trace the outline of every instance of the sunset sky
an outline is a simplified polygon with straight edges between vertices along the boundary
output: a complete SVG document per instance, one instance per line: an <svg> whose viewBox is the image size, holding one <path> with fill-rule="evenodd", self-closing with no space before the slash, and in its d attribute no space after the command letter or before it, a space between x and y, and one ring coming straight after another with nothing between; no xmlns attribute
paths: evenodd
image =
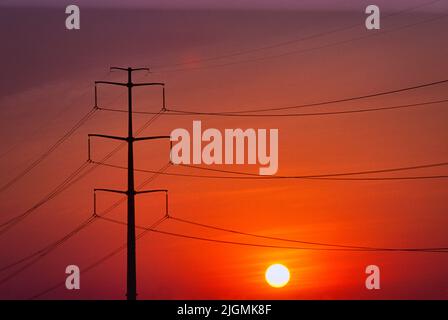
<svg viewBox="0 0 448 320"><path fill-rule="evenodd" d="M366 31L364 9L371 1L292 1L221 1L126 1L76 1L81 10L81 30L65 29L65 1L4 1L0 1L0 27L2 76L0 80L1 146L0 150L1 186L7 183L40 156L93 107L94 80L126 81L126 74L108 71L110 66L150 67L151 73L136 74L135 81L166 82L167 108L189 111L234 111L299 105L398 89L448 79L447 2L425 0L375 1L382 10L381 31ZM168 188L170 212L175 217L246 232L307 241L378 247L448 247L447 179L372 181L298 180L244 180L212 179L160 175L145 188ZM137 242L137 274L139 299L448 299L448 253L374 252L339 252L259 248L205 242L150 233ZM204 128L279 128L279 175L307 175L401 167L448 162L447 103L406 109L341 115L294 117L226 117L161 115L142 135L169 135L176 127L191 130L193 120L202 120ZM93 188L126 189L126 171L102 166L38 209L11 230L0 235L0 268L34 252L67 234L93 214ZM26 212L87 160L87 133L126 135L126 114L99 111L44 161L0 195L0 223ZM72 264L85 268L126 242L126 227L97 219L91 225L6 283L1 281L25 264L0 272L0 299L26 299L65 280L65 266ZM125 299L126 284L126 256L125 250L81 276L81 291L67 291L63 285L40 298L45 299ZM437 86L353 102L291 110L286 112L317 112L382 107L448 99L448 83ZM295 245L206 229L168 220L157 228L165 231L220 240L286 246ZM136 143L136 169L158 170L169 161L169 147L166 140ZM138 195L136 212L137 224L145 227L164 216L164 195ZM161 90L156 88L135 88L135 110L157 112L161 107ZM282 289L272 288L265 283L264 271L273 262L288 265L292 281ZM125 109L127 101L124 88L100 87L99 106ZM373 264L381 268L381 290L368 291L364 286L366 266ZM380 176L448 175L447 167L372 175ZM93 139L93 158L98 161L118 144L112 141ZM98 211L104 210L121 196L101 193L98 198ZM213 168L258 173L258 165L213 166ZM217 174L172 165L166 173ZM123 204L109 213L110 218L126 222L126 208ZM126 167L125 148L106 162ZM152 115L135 115L135 130L144 124ZM136 173L136 186L151 174Z"/></svg>

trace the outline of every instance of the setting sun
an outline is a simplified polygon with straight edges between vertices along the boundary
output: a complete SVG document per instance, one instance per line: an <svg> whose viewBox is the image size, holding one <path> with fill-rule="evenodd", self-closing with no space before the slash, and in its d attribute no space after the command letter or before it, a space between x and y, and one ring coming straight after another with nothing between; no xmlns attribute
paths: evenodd
<svg viewBox="0 0 448 320"><path fill-rule="evenodd" d="M287 267L281 264L273 264L267 268L265 275L265 278L268 284L273 287L278 288L284 287L289 281L290 277L290 273Z"/></svg>

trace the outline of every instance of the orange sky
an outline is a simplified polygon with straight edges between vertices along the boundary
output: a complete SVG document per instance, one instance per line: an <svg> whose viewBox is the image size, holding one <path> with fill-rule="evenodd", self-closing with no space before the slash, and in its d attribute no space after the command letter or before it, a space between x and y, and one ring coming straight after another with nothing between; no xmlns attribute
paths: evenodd
<svg viewBox="0 0 448 320"><path fill-rule="evenodd" d="M294 105L366 94L445 79L447 74L447 18L396 31L391 30L436 17L430 14L403 14L383 21L384 34L341 44L334 43L366 35L362 12L241 11L125 11L90 9L83 11L81 31L69 32L64 30L59 9L5 9L1 12L2 61L7 71L1 82L2 153L14 148L0 159L2 183L11 179L61 136L93 106L93 80L125 81L123 74L107 72L109 65L154 66L154 74L137 76L141 81L162 81L166 83L168 107L186 110L219 111ZM224 227L267 235L312 241L356 244L361 246L426 247L447 245L447 183L443 180L405 181L362 181L282 180L257 181L211 180L182 177L160 176L148 188L169 188L171 213L175 216ZM448 263L447 254L322 252L242 247L174 238L152 233L138 242L138 291L140 299L307 299L448 298L448 286L445 273ZM227 118L162 116L144 134L168 134L175 128L191 128L192 120L200 119L206 128L279 128L279 175L295 175L364 170L441 162L448 158L446 121L448 114L445 104L403 110L321 117L283 118ZM93 187L125 189L125 171L101 167L35 212L10 232L0 236L0 260L2 266L37 250L67 233L92 213ZM1 222L22 213L42 198L87 159L87 133L126 134L125 115L99 112L31 173L0 195ZM0 299L27 298L64 279L65 265L74 264L85 267L125 242L125 228L105 221L97 221L35 265L0 287ZM81 290L75 293L59 288L43 298L122 299L125 292L125 254L121 253L81 277ZM310 109L321 111L386 106L447 98L445 85L362 101ZM157 170L169 160L167 142L141 142L136 145L136 167ZM245 55L188 65L191 69L176 64L260 47L337 29L358 22L360 27ZM258 240L168 221L160 226L161 230L233 241L285 244ZM140 195L137 201L137 224L149 225L163 215L163 195ZM271 289L264 281L264 271L270 263L282 262L291 269L291 283L283 289ZM159 90L137 88L135 100L136 110L157 111L161 103ZM364 268L371 263L381 266L383 289L373 292L366 290ZM120 108L126 105L125 95L118 96L120 88L100 88L100 105ZM94 158L99 160L117 143L94 139ZM118 199L116 195L100 194L98 208L103 209ZM256 173L259 166L224 166L220 168ZM111 217L125 221L125 206L120 206L111 213ZM122 151L108 161L114 164L125 165L126 154ZM167 172L200 173L192 169L170 167ZM439 168L412 172L416 174L447 173ZM137 129L150 116L135 116ZM137 184L149 175L136 173ZM236 62L267 57L263 60Z"/></svg>

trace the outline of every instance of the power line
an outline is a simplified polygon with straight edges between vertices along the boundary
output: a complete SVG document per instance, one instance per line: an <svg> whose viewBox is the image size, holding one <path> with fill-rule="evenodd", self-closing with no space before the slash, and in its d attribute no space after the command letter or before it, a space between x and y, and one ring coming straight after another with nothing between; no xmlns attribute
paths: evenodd
<svg viewBox="0 0 448 320"><path fill-rule="evenodd" d="M412 90L436 85L448 82L448 80L442 80L429 83L422 84L400 89L390 91L380 92L362 96L353 97L342 99L301 105L289 107L285 107L264 109L240 111L232 112L232 116L234 114L245 112L258 112L272 110L280 110L296 108L301 108L314 106L331 104L350 101L379 96L389 94ZM4 186L0 191L9 186L26 174L36 166L52 152L80 126L91 117L96 110L96 108L94 108L85 116L68 132L54 145L45 153L24 171ZM21 215L15 217L0 225L1 228L29 214L29 211L33 211L45 203L64 190L64 187L68 180L66 180L44 199ZM417 177L401 178L395 177L391 180L402 179L411 179L444 178L446 176L434 176L432 177ZM137 133L138 134L144 130L148 126L159 116L161 112L155 114L154 118L150 119ZM413 104L413 106L420 105L445 102L445 100L441 100L437 101L425 102L417 104ZM124 145L124 144L106 156L104 160L108 159ZM400 106L386 107L387 108L392 108L405 107L405 105ZM383 178L372 178L368 180L383 180ZM303 177L296 177L299 178L321 178L305 176ZM191 113L191 112L177 110L176 112L180 112ZM91 168L86 174L90 173L95 168ZM349 180L359 180L356 178L352 178ZM234 173L241 174L236 172L227 172L230 173ZM0 233L1 235L4 231L3 229ZM74 177L73 173L70 177ZM407 107L412 105L406 105ZM225 112L220 114L226 114ZM276 178L282 178L277 176ZM78 172L79 169L75 171Z"/></svg>
<svg viewBox="0 0 448 320"><path fill-rule="evenodd" d="M95 165L87 170L81 174L82 171L88 167L91 163L90 159L85 162L77 169L72 173L59 185L49 194L33 206L21 214L10 219L0 224L0 236L7 232L11 228L17 224L28 216L43 205L57 196L72 185L82 179L96 169L99 165ZM163 112L162 110L150 119L141 127L136 131L136 135L138 135L142 132L154 122ZM122 143L105 156L102 160L105 161L112 157L115 154L122 148L126 145Z"/></svg>
<svg viewBox="0 0 448 320"><path fill-rule="evenodd" d="M319 116L338 115L362 113L382 111L404 109L422 106L434 105L448 102L447 98L442 100L430 101L411 104L398 105L385 107L372 108L356 109L336 111L305 113L267 114L248 114L229 112L203 112L185 111L173 109L167 109L166 115L173 116L192 116L203 115L208 116L241 117L296 117ZM99 107L99 109L103 111L124 113L126 111L119 109ZM155 114L154 112L140 111L133 111L137 114Z"/></svg>
<svg viewBox="0 0 448 320"><path fill-rule="evenodd" d="M17 276L32 266L39 261L66 242L81 231L89 226L95 222L97 217L98 216L94 215L89 218L74 229L68 233L58 240L47 246L35 252L17 260L4 266L0 268L0 272L5 271L31 259L34 258L32 261L23 266L18 270L4 278L0 280L0 285L8 281ZM136 189L139 190L154 180L160 174L168 168L172 164L168 163L159 169L159 172L157 172L150 177L144 180ZM123 203L126 198L123 197L110 206L101 213L102 216L106 216L121 204Z"/></svg>
<svg viewBox="0 0 448 320"><path fill-rule="evenodd" d="M46 248L40 251L30 255L20 260L3 267L1 271L4 271L31 259L30 261L16 270L12 273L5 277L0 280L0 285L2 285L23 272L28 269L36 263L42 259L58 247L91 224L96 217L91 217L84 222L68 234L59 240L55 242Z"/></svg>
<svg viewBox="0 0 448 320"><path fill-rule="evenodd" d="M153 67L163 69L169 67L181 66L186 65L192 64L212 61L225 59L257 52L295 44L301 42L318 38L343 31L353 29L359 27L359 23L346 26L340 28L306 36L273 44L245 50L241 50L222 55L217 55L217 56L199 59L195 59L184 62L169 64L164 64L156 65ZM424 7L432 5L443 0L434 0L396 12L382 16L382 20Z"/></svg>
<svg viewBox="0 0 448 320"><path fill-rule="evenodd" d="M394 172L408 170L428 168L444 166L448 165L448 163L438 163L434 164L430 164L417 166L394 168L375 170L339 173L332 173L312 175L294 176L261 176L257 174L235 171L209 168L190 165L178 164L180 166L197 169L231 174L244 175L244 177L207 175L201 175L177 173L172 173L164 172L162 175L200 178L219 179L257 180L295 179L307 179L342 180L408 180L431 179L439 179L448 178L448 175L409 176L403 177L375 177L353 178L336 178L339 176L346 176L367 174L389 172ZM126 169L126 167L102 162L93 161L94 164L120 169ZM134 169L138 172L150 173L154 173L157 171L141 169Z"/></svg>
<svg viewBox="0 0 448 320"><path fill-rule="evenodd" d="M127 246L127 243L124 244L111 251L111 252L97 260L91 264L87 267L81 270L82 273L85 274L113 257L124 250ZM62 281L36 294L29 298L29 300L33 300L41 297L63 286L65 282ZM168 218L165 216L158 220L149 227L154 228L164 222ZM145 230L135 237L137 241L145 236L149 231Z"/></svg>
<svg viewBox="0 0 448 320"><path fill-rule="evenodd" d="M43 129L47 127L52 122L59 118L64 113L69 110L70 106L67 106L55 114L55 117L54 117L46 122L45 124L33 131L30 135L33 136L35 135ZM0 159L4 157L21 145L21 143L28 139L28 137L24 137L26 138L22 139L17 143L16 143L4 152L0 154ZM86 89L90 88L90 85L86 86L82 86L80 90L81 92L74 98L72 99L80 99L87 95L89 91ZM104 73L104 77L111 73L108 71Z"/></svg>
<svg viewBox="0 0 448 320"><path fill-rule="evenodd" d="M209 112L204 112L207 114L216 114L220 115L227 114L233 115L248 113L275 111L287 110L320 106L342 103L343 102L348 102L377 97L387 95L399 93L414 90L435 86L448 83L448 78L443 80L435 81L411 86L392 90L382 91L374 93L356 96L333 100L329 100L298 105L291 106L251 109L227 112L225 111L211 113ZM416 106L446 102L446 100L440 100L436 101L432 101L413 104L387 107L381 108L381 110L415 107ZM171 109L167 109L169 111L188 114L201 114L201 111L187 111ZM368 112L369 109L366 109L362 112ZM348 110L353 112L356 110ZM370 109L374 111L379 111L377 110Z"/></svg>
<svg viewBox="0 0 448 320"><path fill-rule="evenodd" d="M294 50L286 52L279 54L271 55L255 58L248 59L225 63L191 68L178 68L159 71L156 73L165 73L187 71L192 71L223 67L245 63L250 63L288 56L290 55L311 52L317 50L324 49L365 39L394 32L399 31L419 25L428 23L436 21L446 17L446 15L444 14L434 18L406 25L389 30L384 30L380 32L372 33L366 35L344 40L335 42L320 46L299 50Z"/></svg>
<svg viewBox="0 0 448 320"><path fill-rule="evenodd" d="M82 117L77 123L48 149L28 166L22 171L9 181L0 188L0 192L3 192L23 177L32 170L51 154L79 128L92 117L97 110L97 108L92 108L89 112Z"/></svg>
<svg viewBox="0 0 448 320"><path fill-rule="evenodd" d="M0 159L3 158L9 154L16 149L26 141L29 139L29 136L34 136L49 126L49 124L57 119L68 110L68 108L64 108L64 109L57 113L57 115L51 119L46 121L45 123L38 128L34 130L28 135L24 137L19 141L13 145L11 146L4 152L0 155ZM80 98L83 96L87 94L87 92L85 92L85 93L76 98Z"/></svg>
<svg viewBox="0 0 448 320"><path fill-rule="evenodd" d="M171 236L203 241L217 243L245 246L266 248L281 249L306 250L323 251L342 251L369 252L384 251L388 252L392 251L407 252L436 253L446 253L446 248L440 249L411 248L405 249L388 248L378 249L361 249L325 248L293 247L289 246L278 246L257 244L232 241L227 241L207 238L187 235L154 229L159 225L168 219L171 219L186 222L187 220L171 217L173 216L165 216L149 227L136 226L136 228L145 230L137 236L137 240L139 240L149 232L153 232ZM124 250L126 247L126 243L125 243L93 263L86 268L82 270L83 274L100 265ZM275 240L293 242L297 242L297 240L270 237L247 233L229 229L217 228L222 231L236 233ZM64 280L31 297L30 301L41 297L63 286ZM112 219L99 216L100 219L122 225L128 225L125 223ZM197 224L203 226L211 227L213 226L202 224ZM328 246L330 244L324 244Z"/></svg>
<svg viewBox="0 0 448 320"><path fill-rule="evenodd" d="M294 247L274 246L258 244L229 241L220 240L181 234L163 231L154 229L168 219L175 219L170 216L165 216L153 224L149 227L136 226L136 228L145 230L139 234L136 239L138 240L144 237L147 233L152 232L171 236L203 241L217 243L264 248L282 249L305 250L328 251L339 251L374 252L380 250L352 249L341 249L343 248L336 249L326 248L306 248ZM124 250L128 244L125 243L99 259L84 269L82 269L82 273L84 274L105 262ZM63 286L65 282L62 281L30 297L30 301L41 297ZM406 250L403 252L445 253L448 251L442 250L427 250L418 249L415 251L410 251ZM126 223L112 219L99 216L100 219L122 225L126 225ZM279 238L276 240L286 241L290 241L292 240ZM260 237L265 237L249 233L245 234ZM384 250L388 252L392 250ZM177 217L176 220L180 220ZM226 229L220 228L220 229L224 230Z"/></svg>
<svg viewBox="0 0 448 320"><path fill-rule="evenodd" d="M448 178L448 175L441 175L419 176L393 177L379 177L357 178L342 178L308 177L270 176L244 177L208 175L187 174L179 173L172 173L164 172L163 175L171 176L188 177L196 178L215 179L247 180L268 180L291 179L297 179L320 180L350 181L377 181L400 180L415 180L438 179L443 179ZM125 167L104 163L100 163L102 165L114 168L125 169ZM156 172L152 170L136 169L134 170L138 172L151 173Z"/></svg>
<svg viewBox="0 0 448 320"><path fill-rule="evenodd" d="M185 235L181 235L179 236L183 236ZM252 112L251 110L250 112ZM180 112L181 112L181 111L180 110ZM26 173L25 172L25 174L26 174Z"/></svg>
<svg viewBox="0 0 448 320"><path fill-rule="evenodd" d="M166 206L168 209L168 190L164 189L158 189L139 191L135 191L134 168L134 143L140 141L145 141L163 139L170 139L170 135L143 137L135 137L133 127L133 88L138 87L157 86L162 88L163 96L163 104L162 111L165 111L165 84L160 82L133 82L133 73L145 70L149 72L149 68L113 67L111 69L123 71L127 73L127 82L96 81L94 85L101 84L126 87L127 89L128 104L127 137L99 134L89 134L89 139L94 136L109 139L125 141L127 145L127 186L126 191L109 189L95 189L94 192L99 191L125 194L127 198L127 268L127 287L126 294L127 300L137 300L136 251L135 216L135 198L138 194L158 192L164 192L166 195ZM90 145L89 147L89 160L90 158Z"/></svg>
<svg viewBox="0 0 448 320"><path fill-rule="evenodd" d="M95 217L91 216L80 224L75 228L71 231L56 241L55 241L41 249L38 250L26 256L4 266L0 268L0 272L3 272L23 263L29 260L38 256L40 260L44 255L49 253L67 240L72 237L92 223ZM2 284L4 279L0 280L0 284Z"/></svg>
<svg viewBox="0 0 448 320"><path fill-rule="evenodd" d="M372 174L403 171L419 169L432 168L436 167L447 166L448 162L444 162L440 163L436 163L410 166L372 170L356 171L347 172L329 173L323 174L305 175L283 176L270 176L265 178L277 179L289 179L322 178L357 175ZM250 173L235 171L210 168L184 164L180 164L180 166L202 170L212 171L226 173L244 175L250 176L261 177L257 174Z"/></svg>
<svg viewBox="0 0 448 320"><path fill-rule="evenodd" d="M146 229L153 232L166 235L190 239L203 241L217 243L236 245L244 246L265 248L278 249L300 250L307 251L342 251L346 252L350 251L355 252L382 251L380 250L374 250L352 249L330 248L317 248L301 247L285 246L271 245L267 245L252 243L241 242L220 240L202 237L188 235L170 232L153 229L149 229L142 227L137 226L137 228L142 229ZM444 253L448 252L448 251L412 251L410 252L433 253ZM408 250L403 252L409 252ZM389 249L385 251L390 251Z"/></svg>
<svg viewBox="0 0 448 320"><path fill-rule="evenodd" d="M93 108L87 113L68 131L59 139L47 150L40 156L13 178L0 188L0 193L4 191L10 187L26 175L31 171L50 155L61 145L69 138L85 123L99 110L98 105L98 101L97 92L95 88L95 104ZM3 154L0 157L2 157L14 149L16 147L13 147ZM111 101L114 101L121 97L124 94L120 94ZM83 96L84 94L80 95Z"/></svg>
<svg viewBox="0 0 448 320"><path fill-rule="evenodd" d="M30 208L24 212L0 224L0 235L2 235L6 232L11 228L20 222L39 208L43 205L57 196L65 190L72 185L73 179L79 174L90 164L87 160L79 167L74 171L60 184L51 192L46 196Z"/></svg>
<svg viewBox="0 0 448 320"><path fill-rule="evenodd" d="M326 177L318 178L308 178L306 179L319 180L324 180L345 181L384 181L405 180L421 180L440 179L444 179L448 178L448 175L433 175L429 176L420 176L398 177L376 177L354 178L324 178Z"/></svg>
<svg viewBox="0 0 448 320"><path fill-rule="evenodd" d="M216 112L188 111L168 108L166 115L200 115L242 117L275 117L314 116L331 115L355 113L370 112L376 111L400 109L437 104L448 102L448 99L435 100L416 103L374 108L358 109L329 112L307 113L285 114L262 114L250 115L245 113L263 112L270 111L276 111L312 107L321 106L364 99L414 90L438 85L447 83L448 79L443 79L445 80L436 81L388 91L383 91L375 93L352 97L334 100L329 100L321 102L315 102L306 104L291 106L256 109L240 110L228 112L224 111ZM115 112L126 112L125 110L115 109L111 108L99 107L99 110ZM155 114L154 112L134 111L137 114Z"/></svg>
<svg viewBox="0 0 448 320"><path fill-rule="evenodd" d="M5 281L9 280L29 268L52 251L58 247L56 246L50 245L30 255L20 259L11 264L4 267L0 271L8 269L32 258L33 257L39 255L35 259L7 278ZM137 191L152 181L162 172L166 170L172 163L167 163L157 172L156 172L150 177L142 182L137 188ZM22 214L21 216L11 219L8 223L17 224L33 211L39 207L34 206L26 212L26 215ZM75 229L56 242L58 246L67 241L82 229L77 232L78 228ZM97 166L87 171L76 179L71 181L60 190L59 193L78 181L97 167ZM136 133L139 134L155 121L160 115L160 113L146 122ZM123 202L125 198L123 198L115 203L101 214L106 215ZM120 146L104 157L105 160L109 158L122 147ZM12 225L0 230L0 235L7 231ZM89 225L91 224L89 223L82 228L83 229ZM20 220L14 221L19 218L20 217ZM71 175L76 176L76 173ZM57 195L56 193L52 198ZM51 200L50 198L45 201Z"/></svg>
<svg viewBox="0 0 448 320"><path fill-rule="evenodd" d="M236 113L228 112L230 113L220 112L193 112L170 109L168 115L189 115L193 116L197 115L216 116L239 117L299 117L318 116L339 115L352 114L373 112L382 111L404 109L412 108L420 106L425 106L439 104L448 102L448 99L441 100L425 102L392 106L374 108L356 109L337 111L320 112L306 113L298 113L276 114L248 114ZM105 111L111 111L110 109Z"/></svg>
<svg viewBox="0 0 448 320"><path fill-rule="evenodd" d="M217 243L245 246L266 248L283 249L303 250L324 251L339 251L372 252L382 251L387 252L409 252L442 253L446 253L448 248L383 248L363 247L349 246L325 243L312 242L274 237L266 236L229 229L203 224L182 219L171 216L165 216L149 227L136 226L136 228L145 230L137 236L137 240L141 238L149 232L153 232L171 236L203 241ZM250 243L231 241L227 241L188 235L164 231L154 229L159 225L169 219L174 220L207 228L233 233L260 238L279 241L294 242L313 245L326 246L334 246L339 248L319 248L301 247L283 246L267 245ZM125 243L108 254L81 271L85 273L98 266L111 258L125 249L127 245ZM62 286L65 282L61 282L31 297L30 299L36 299ZM102 216L98 216L99 219L126 226L126 223Z"/></svg>
<svg viewBox="0 0 448 320"><path fill-rule="evenodd" d="M202 223L195 222L193 221L175 217L170 214L169 218L176 221L187 224L220 231L254 237L263 239L304 244L311 245L323 246L343 248L356 249L364 249L374 251L439 251L448 250L448 247L424 248L392 248L370 247L365 246L345 245L329 243L314 242L299 240L268 236L245 232L232 229L224 228Z"/></svg>
<svg viewBox="0 0 448 320"><path fill-rule="evenodd" d="M281 249L303 250L316 251L338 251L369 252L414 252L437 253L448 253L445 247L443 250L439 249L434 250L418 249L407 250L403 249L376 249L334 248L326 248L304 247L287 246L271 245L251 243L244 242L228 241L195 236L171 232L159 230L154 228L150 228L136 225L136 228L143 230L167 235L171 236L211 242L228 244L245 246L266 248ZM99 218L103 220L111 222L117 224L126 226L127 224L124 222L109 218L104 218L100 216Z"/></svg>
<svg viewBox="0 0 448 320"><path fill-rule="evenodd" d="M21 273L32 266L51 252L58 247L67 241L80 231L85 228L92 224L96 220L92 219L90 222L82 226L82 228L78 227L63 237L59 240L55 242L58 246L50 245L30 255L20 259L2 268L0 272L7 269L11 268L34 257L34 259L10 275L1 280L0 281L0 285L8 281ZM154 180L160 174L168 168L172 164L168 162L161 168L150 177L142 182L136 189L139 190ZM121 198L108 208L102 212L103 216L108 214L115 208L124 202L125 198ZM148 126L149 120L145 125L138 130L139 132ZM82 176L81 175L75 182L79 180ZM89 173L85 172L83 176ZM97 216L92 217L96 218ZM155 120L156 118L152 119Z"/></svg>

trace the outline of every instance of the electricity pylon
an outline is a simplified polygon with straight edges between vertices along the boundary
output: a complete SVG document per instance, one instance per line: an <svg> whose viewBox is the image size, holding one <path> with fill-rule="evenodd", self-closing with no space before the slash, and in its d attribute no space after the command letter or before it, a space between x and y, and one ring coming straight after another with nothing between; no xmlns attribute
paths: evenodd
<svg viewBox="0 0 448 320"><path fill-rule="evenodd" d="M110 85L123 86L128 88L128 137L123 137L100 134L89 134L88 137L98 137L126 141L128 148L128 166L127 170L128 176L128 187L126 191L107 189L95 189L95 191L102 191L126 194L127 198L127 211L128 215L127 220L127 291L126 295L128 300L136 300L137 295L136 284L136 248L135 225L135 195L143 193L164 192L167 194L167 190L163 189L140 191L137 192L134 187L134 166L133 143L137 141L161 139L170 139L170 136L133 137L133 121L132 112L133 108L132 97L132 91L133 87L148 86L161 86L163 90L163 110L165 110L165 96L164 83L155 82L151 83L132 83L132 73L135 71L149 71L149 68L129 68L111 67L110 70L115 70L126 71L128 76L128 81L125 83L106 81L95 81L95 106L98 107L97 102L97 84L106 84ZM89 144L89 161L90 159L90 142Z"/></svg>

